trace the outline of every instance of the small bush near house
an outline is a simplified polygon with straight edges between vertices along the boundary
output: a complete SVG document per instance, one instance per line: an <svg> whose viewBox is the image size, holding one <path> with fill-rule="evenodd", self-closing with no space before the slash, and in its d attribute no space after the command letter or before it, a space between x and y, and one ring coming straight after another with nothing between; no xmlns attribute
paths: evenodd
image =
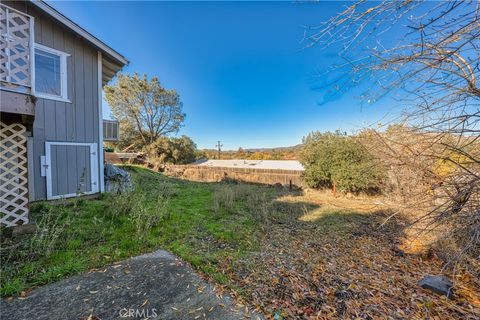
<svg viewBox="0 0 480 320"><path fill-rule="evenodd" d="M32 235L25 235L25 241L17 243L12 243L4 242L1 249L1 262L15 265L24 259L29 259L46 258L50 256L58 244L62 242L62 238L65 234L65 226L69 223L68 219L65 215L64 210L54 210L50 207L44 206L38 206L38 211L41 212L41 215L36 223L37 227L35 231ZM2 228L2 232L6 232L6 230ZM2 234L3 239L4 234Z"/></svg>
<svg viewBox="0 0 480 320"><path fill-rule="evenodd" d="M300 154L300 160L305 168L304 178L306 183L311 187L318 188L330 188L344 192L366 192L371 193L380 191L386 174L384 169L367 150L366 148L352 137L340 134L339 132L331 133L312 132L303 139L304 146Z"/></svg>

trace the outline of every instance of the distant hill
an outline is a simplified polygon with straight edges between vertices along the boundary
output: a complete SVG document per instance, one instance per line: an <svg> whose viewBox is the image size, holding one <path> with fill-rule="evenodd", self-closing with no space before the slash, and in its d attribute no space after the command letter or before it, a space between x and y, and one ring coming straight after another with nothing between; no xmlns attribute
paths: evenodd
<svg viewBox="0 0 480 320"><path fill-rule="evenodd" d="M302 146L301 144L298 145L285 147L263 148L248 148L246 149L240 148L237 150L226 150L221 152L221 159L227 159L225 160L234 159L261 160L296 160L299 152ZM214 149L203 149L201 151L206 159L218 159L218 151Z"/></svg>
<svg viewBox="0 0 480 320"><path fill-rule="evenodd" d="M301 144L297 144L299 145L283 147L264 148L252 148L244 149L245 151L258 152L263 152L282 151L294 151L299 150L303 145Z"/></svg>

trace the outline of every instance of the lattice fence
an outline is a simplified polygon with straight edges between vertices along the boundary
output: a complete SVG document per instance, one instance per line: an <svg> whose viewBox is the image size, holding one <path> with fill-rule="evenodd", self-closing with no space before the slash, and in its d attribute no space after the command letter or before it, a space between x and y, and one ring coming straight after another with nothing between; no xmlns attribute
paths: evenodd
<svg viewBox="0 0 480 320"><path fill-rule="evenodd" d="M4 5L0 5L0 79L1 81L27 87L31 87L31 52L32 40L31 38L32 22L30 17L8 7Z"/></svg>
<svg viewBox="0 0 480 320"><path fill-rule="evenodd" d="M17 123L7 125L0 121L0 159L1 163L0 170L0 224L8 226L14 226L28 223L28 186L27 163L26 130L24 125Z"/></svg>

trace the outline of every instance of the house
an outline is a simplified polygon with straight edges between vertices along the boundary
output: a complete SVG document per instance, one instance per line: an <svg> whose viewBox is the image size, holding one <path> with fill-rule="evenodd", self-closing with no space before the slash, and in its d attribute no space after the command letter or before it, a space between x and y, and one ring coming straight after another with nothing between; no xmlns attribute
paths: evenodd
<svg viewBox="0 0 480 320"><path fill-rule="evenodd" d="M57 199L86 194L94 194L104 191L103 174L104 170L103 151L103 127L101 101L102 86L114 77L128 62L126 58L44 2L40 1L3 1L0 5L0 151L0 225L12 226L28 223L28 205L30 201Z"/></svg>

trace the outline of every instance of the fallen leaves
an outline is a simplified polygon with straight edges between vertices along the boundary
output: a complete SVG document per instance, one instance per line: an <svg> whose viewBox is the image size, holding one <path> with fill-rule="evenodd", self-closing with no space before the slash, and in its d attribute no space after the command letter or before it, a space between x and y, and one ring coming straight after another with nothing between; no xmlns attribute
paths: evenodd
<svg viewBox="0 0 480 320"><path fill-rule="evenodd" d="M243 294L240 298L256 310L263 312L269 318L273 318L277 315L282 318L309 319L376 319L387 318L480 319L480 304L476 303L480 292L478 280L474 281L467 275L456 279L458 296L453 300L444 299L418 287L416 282L425 274L438 274L442 272L442 262L436 258L407 254L398 254L397 247L399 234L396 225L380 229L381 218L372 213L358 216L344 218L347 228L331 231L314 222L291 221L288 223L272 224L264 236L260 249L239 261L225 260L217 266Z"/></svg>

